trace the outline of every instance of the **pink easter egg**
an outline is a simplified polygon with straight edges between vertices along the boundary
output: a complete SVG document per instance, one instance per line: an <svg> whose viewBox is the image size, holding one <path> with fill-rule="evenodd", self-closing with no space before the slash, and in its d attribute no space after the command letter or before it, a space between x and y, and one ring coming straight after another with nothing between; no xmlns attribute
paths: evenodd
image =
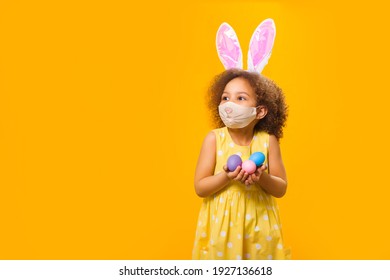
<svg viewBox="0 0 390 280"><path fill-rule="evenodd" d="M254 162L251 160L247 160L242 163L242 169L248 173L249 174L253 174L256 170L257 166L256 166L255 162Z"/></svg>

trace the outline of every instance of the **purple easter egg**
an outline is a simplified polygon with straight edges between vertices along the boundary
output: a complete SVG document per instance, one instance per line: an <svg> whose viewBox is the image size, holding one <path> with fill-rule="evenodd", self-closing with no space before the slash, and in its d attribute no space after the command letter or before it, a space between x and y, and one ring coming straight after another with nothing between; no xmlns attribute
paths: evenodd
<svg viewBox="0 0 390 280"><path fill-rule="evenodd" d="M232 172L233 171L239 166L241 166L242 162L241 157L235 154L229 157L227 163L228 170Z"/></svg>
<svg viewBox="0 0 390 280"><path fill-rule="evenodd" d="M253 174L256 170L257 168L256 163L251 160L247 160L242 163L242 169L248 173L249 174Z"/></svg>

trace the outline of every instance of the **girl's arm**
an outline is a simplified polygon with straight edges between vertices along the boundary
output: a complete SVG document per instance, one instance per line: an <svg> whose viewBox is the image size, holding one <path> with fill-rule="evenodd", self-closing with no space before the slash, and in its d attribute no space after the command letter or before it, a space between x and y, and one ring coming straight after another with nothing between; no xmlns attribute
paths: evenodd
<svg viewBox="0 0 390 280"><path fill-rule="evenodd" d="M270 135L269 142L269 173L262 172L260 175L259 181L257 182L263 190L272 195L278 198L282 197L285 195L287 187L287 178L285 168L282 159L279 143L277 139L274 135Z"/></svg>
<svg viewBox="0 0 390 280"><path fill-rule="evenodd" d="M194 182L195 190L198 196L202 197L206 197L211 195L217 192L225 187L232 180L236 180L243 181L247 179L247 175L244 175L245 172L239 166L234 172L228 172L228 171L225 165L224 170L218 174L214 175L214 171L216 162L216 138L214 132L210 132L205 138L201 149L196 168Z"/></svg>
<svg viewBox="0 0 390 280"><path fill-rule="evenodd" d="M215 157L216 153L216 137L214 132L210 132L205 138L202 145L197 164L195 174L194 182L196 194L201 197L206 197L213 194L221 189L227 185L230 180L225 172L222 172L216 175L213 175L215 167L216 161Z"/></svg>

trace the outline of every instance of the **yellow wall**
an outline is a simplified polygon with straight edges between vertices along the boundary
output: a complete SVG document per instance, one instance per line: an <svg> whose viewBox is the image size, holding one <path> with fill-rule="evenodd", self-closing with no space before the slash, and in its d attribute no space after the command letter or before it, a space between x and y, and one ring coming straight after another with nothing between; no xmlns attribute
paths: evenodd
<svg viewBox="0 0 390 280"><path fill-rule="evenodd" d="M211 128L204 102L204 93L212 77L223 70L215 49L215 34L220 23L226 21L235 28L243 48L245 61L250 37L255 27L264 19L270 17L275 20L277 31L273 54L263 73L274 80L284 89L291 111L281 145L289 180L288 194L279 201L286 243L293 249L293 259L390 259L390 250L388 217L390 192L388 180L389 137L387 133L389 117L389 8L378 1L316 1L170 1L100 1L40 1L1 1L0 9L0 259L190 259L200 200L193 191L193 174L202 139Z"/></svg>

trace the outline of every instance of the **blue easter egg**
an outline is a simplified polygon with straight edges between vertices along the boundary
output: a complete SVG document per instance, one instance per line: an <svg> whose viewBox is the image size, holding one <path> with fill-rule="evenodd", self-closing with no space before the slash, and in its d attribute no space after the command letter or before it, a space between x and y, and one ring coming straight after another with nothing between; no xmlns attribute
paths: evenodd
<svg viewBox="0 0 390 280"><path fill-rule="evenodd" d="M255 163L257 167L261 166L264 163L265 159L265 155L261 152L257 152L253 153L250 157L249 160L251 160Z"/></svg>
<svg viewBox="0 0 390 280"><path fill-rule="evenodd" d="M242 160L241 157L235 154L229 157L227 163L228 170L232 172L233 171L239 166L242 164Z"/></svg>

